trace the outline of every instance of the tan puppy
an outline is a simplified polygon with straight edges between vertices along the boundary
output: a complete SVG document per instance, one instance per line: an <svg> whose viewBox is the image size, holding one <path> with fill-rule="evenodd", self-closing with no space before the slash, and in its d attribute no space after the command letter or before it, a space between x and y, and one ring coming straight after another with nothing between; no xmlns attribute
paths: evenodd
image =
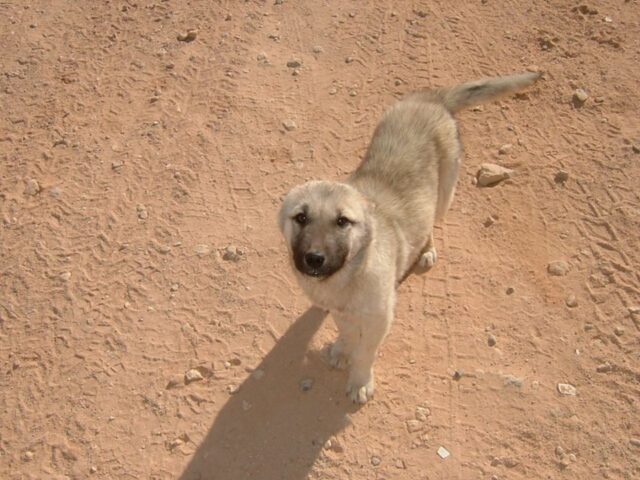
<svg viewBox="0 0 640 480"><path fill-rule="evenodd" d="M373 396L374 382L372 366L379 347L389 329L393 319L397 286L416 263L425 268L432 267L437 258L432 235L434 222L442 219L452 202L461 158L461 146L452 112L528 86L540 77L539 73L526 74L486 79L450 88L412 93L391 107L377 126L363 162L346 182L312 181L291 190L285 198L279 214L279 225L287 243L296 276L302 288L315 305L331 312L339 329L339 335L331 350L331 364L337 368L351 367L346 392L354 402L364 403Z"/></svg>

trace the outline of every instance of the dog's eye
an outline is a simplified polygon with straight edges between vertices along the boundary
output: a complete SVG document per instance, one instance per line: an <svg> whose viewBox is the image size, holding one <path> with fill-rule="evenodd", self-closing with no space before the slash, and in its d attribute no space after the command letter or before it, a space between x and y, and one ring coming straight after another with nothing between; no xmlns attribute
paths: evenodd
<svg viewBox="0 0 640 480"><path fill-rule="evenodd" d="M339 227L343 228L353 223L351 220L344 216L339 216L336 222L336 223Z"/></svg>
<svg viewBox="0 0 640 480"><path fill-rule="evenodd" d="M293 217L293 218L295 222L302 226L306 225L308 221L306 214L302 213L300 213Z"/></svg>

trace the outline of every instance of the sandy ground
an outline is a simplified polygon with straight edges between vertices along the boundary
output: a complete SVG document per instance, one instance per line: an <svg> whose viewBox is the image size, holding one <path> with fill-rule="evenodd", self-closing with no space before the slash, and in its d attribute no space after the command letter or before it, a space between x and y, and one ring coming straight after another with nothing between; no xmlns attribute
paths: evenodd
<svg viewBox="0 0 640 480"><path fill-rule="evenodd" d="M0 478L7 479L477 479L640 479L640 123L638 119L640 64L640 7L637 1L413 1L228 1L127 0L86 2L28 0L0 2ZM377 393L372 403L356 410L343 395L345 374L328 370L325 347L336 333L333 324L314 311L294 283L275 221L280 198L290 187L310 178L341 179L356 167L380 114L396 97L410 90L538 68L545 78L526 93L459 114L465 157L457 197L445 223L435 230L440 262L425 276L412 276L400 287L396 321L377 361ZM474 187L473 177L483 161L514 168L516 176L491 189ZM566 275L549 275L548 264L566 261ZM558 383L575 386L575 395L561 395ZM576 88L589 95L584 103L572 101ZM436 455L441 446L451 453L445 460Z"/></svg>

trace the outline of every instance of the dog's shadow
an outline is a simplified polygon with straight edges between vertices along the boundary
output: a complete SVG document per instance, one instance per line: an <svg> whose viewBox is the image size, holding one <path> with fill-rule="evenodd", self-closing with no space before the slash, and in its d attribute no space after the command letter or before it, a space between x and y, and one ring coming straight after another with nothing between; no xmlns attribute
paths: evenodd
<svg viewBox="0 0 640 480"><path fill-rule="evenodd" d="M261 363L221 409L209 431L181 476L179 480L305 479L328 439L344 428L347 422L347 413L354 409L342 394L346 380L345 376L329 370L321 352L308 351L309 342L328 314L312 307L295 321ZM301 385L302 380L312 379L311 389L306 390L307 384Z"/></svg>

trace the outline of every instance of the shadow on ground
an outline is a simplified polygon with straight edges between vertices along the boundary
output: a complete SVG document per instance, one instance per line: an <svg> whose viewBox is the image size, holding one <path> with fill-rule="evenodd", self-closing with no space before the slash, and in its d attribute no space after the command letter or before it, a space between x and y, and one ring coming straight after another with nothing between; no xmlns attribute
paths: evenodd
<svg viewBox="0 0 640 480"><path fill-rule="evenodd" d="M308 345L327 314L312 307L295 321L257 369L265 374L261 377L255 373L246 380L220 411L208 433L182 474L179 480L305 479L327 440L345 427L351 406L341 394L346 380L344 375L329 370L321 352L308 351ZM309 378L313 379L313 387L307 391L301 390L300 381Z"/></svg>

